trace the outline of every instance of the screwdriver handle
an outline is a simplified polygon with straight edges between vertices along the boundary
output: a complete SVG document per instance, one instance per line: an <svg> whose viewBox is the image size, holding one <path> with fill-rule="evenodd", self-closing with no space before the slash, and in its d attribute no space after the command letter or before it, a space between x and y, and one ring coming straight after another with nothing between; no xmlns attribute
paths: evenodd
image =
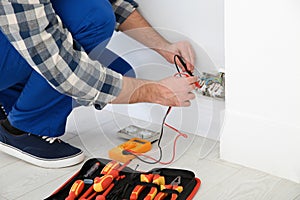
<svg viewBox="0 0 300 200"><path fill-rule="evenodd" d="M93 187L94 191L99 192L101 192L108 188L109 185L111 185L114 179L114 176L109 174L107 174L101 177L97 177L94 179L94 183Z"/></svg>
<svg viewBox="0 0 300 200"><path fill-rule="evenodd" d="M153 200L156 195L158 190L157 189L156 187L151 187L150 191L144 199L145 200Z"/></svg>
<svg viewBox="0 0 300 200"><path fill-rule="evenodd" d="M73 200L77 197L78 197L80 193L81 193L84 188L84 182L81 180L76 180L73 184L71 188L68 196L65 200Z"/></svg>
<svg viewBox="0 0 300 200"><path fill-rule="evenodd" d="M116 161L113 160L111 161L105 165L100 174L104 175L109 174L114 170L118 170L116 169L120 168L120 163Z"/></svg>
<svg viewBox="0 0 300 200"><path fill-rule="evenodd" d="M137 200L140 193L146 186L140 185L136 185L130 196L130 200Z"/></svg>
<svg viewBox="0 0 300 200"><path fill-rule="evenodd" d="M166 193L160 192L155 196L154 200L162 200L166 197L167 197L168 194Z"/></svg>

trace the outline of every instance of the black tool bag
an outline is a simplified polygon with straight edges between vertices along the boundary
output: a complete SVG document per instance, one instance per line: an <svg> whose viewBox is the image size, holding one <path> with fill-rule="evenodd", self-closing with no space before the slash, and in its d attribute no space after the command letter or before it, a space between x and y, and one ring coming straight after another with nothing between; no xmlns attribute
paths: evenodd
<svg viewBox="0 0 300 200"><path fill-rule="evenodd" d="M201 184L200 179L195 177L195 174L191 171L186 170L182 169L164 168L156 168L151 170L147 172L142 172L136 171L126 166L119 174L122 178L113 181L114 186L108 194L107 194L105 199L112 200L122 200L126 199L130 200L130 196L136 185L144 185L145 187L142 191L138 196L138 200L142 200L149 192L152 187L157 187L159 193L161 191L161 187L155 184L151 183L140 182L140 174L158 174L165 177L165 184L171 184L171 182L179 176L181 180L179 186L183 186L183 190L179 193L177 190L167 189L163 190L164 193L168 193L167 197L163 198L166 200L170 199L173 193L178 195L176 200L189 200L193 199L199 188ZM111 161L106 159L98 158L94 158L85 162L81 169L68 180L49 197L45 199L50 200L63 200L68 197L70 189L76 180L92 180L96 177L99 177L102 169L105 165ZM80 193L76 199L81 198L79 197L94 184L92 183L85 182L83 191ZM100 164L97 170L87 176L87 173L98 161ZM103 194L104 191L96 195Z"/></svg>

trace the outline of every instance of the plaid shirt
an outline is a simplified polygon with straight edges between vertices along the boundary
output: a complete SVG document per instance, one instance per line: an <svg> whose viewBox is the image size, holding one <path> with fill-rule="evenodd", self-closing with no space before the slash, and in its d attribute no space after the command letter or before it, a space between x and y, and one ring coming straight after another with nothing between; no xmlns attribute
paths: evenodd
<svg viewBox="0 0 300 200"><path fill-rule="evenodd" d="M103 108L107 103L112 101L120 92L122 87L122 76L115 72L102 66L99 62L91 60L80 45L72 37L69 31L63 25L61 20L55 13L52 7L50 0L0 0L0 29L7 37L10 42L32 67L36 71L40 74L58 91L74 98L82 105L95 105L99 109ZM110 0L114 9L117 21L116 28L127 18L137 5L130 0Z"/></svg>

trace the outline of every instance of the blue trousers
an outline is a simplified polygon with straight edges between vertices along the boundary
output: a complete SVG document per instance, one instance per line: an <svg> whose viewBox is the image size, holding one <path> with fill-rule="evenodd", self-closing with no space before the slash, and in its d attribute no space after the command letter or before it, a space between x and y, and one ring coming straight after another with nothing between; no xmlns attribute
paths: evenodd
<svg viewBox="0 0 300 200"><path fill-rule="evenodd" d="M32 69L19 53L14 48L0 30L0 102L5 108L8 113L8 119L13 126L21 130L34 134L55 137L64 134L66 122L68 116L72 110L72 98L62 94L51 87L45 79ZM83 46L88 54L93 50L94 59L99 60L103 65L116 71L124 75L134 77L135 74L131 66L127 62L111 51L105 48L113 32L115 25L115 17L111 5L108 0L72 0L71 2L67 0L52 0L53 7L75 39Z"/></svg>

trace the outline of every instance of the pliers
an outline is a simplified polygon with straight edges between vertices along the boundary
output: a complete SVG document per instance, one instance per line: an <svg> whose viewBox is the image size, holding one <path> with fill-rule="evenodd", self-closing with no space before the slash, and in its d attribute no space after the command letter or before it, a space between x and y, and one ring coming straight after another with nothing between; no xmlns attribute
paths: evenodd
<svg viewBox="0 0 300 200"><path fill-rule="evenodd" d="M171 183L170 185L161 185L161 192L160 192L155 196L154 200L162 200L169 195L167 194L169 193L164 192L163 190L167 189L171 190L175 190L179 192L180 194L183 190L183 187L181 186L179 186L181 182L181 176L177 176ZM172 193L171 200L176 200L178 196L176 193Z"/></svg>
<svg viewBox="0 0 300 200"><path fill-rule="evenodd" d="M160 176L159 174L153 173L151 174L141 174L140 177L140 181L142 182L149 183L153 183L159 185L163 185L165 184L165 180L164 176ZM137 200L140 194L146 187L146 185L137 185L133 190L130 196L130 200ZM154 196L157 194L157 188L153 186L154 187L151 187L150 191L144 199L145 200L153 200Z"/></svg>

